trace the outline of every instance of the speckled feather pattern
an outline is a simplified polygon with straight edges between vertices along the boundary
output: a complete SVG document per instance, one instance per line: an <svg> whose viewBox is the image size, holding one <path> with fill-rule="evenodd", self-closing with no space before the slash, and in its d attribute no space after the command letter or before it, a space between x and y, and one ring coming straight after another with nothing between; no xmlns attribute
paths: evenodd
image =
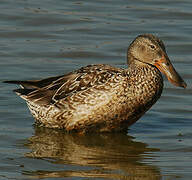
<svg viewBox="0 0 192 180"><path fill-rule="evenodd" d="M72 73L72 79L67 75L69 79L60 87L64 86L68 94L62 91L57 90L56 95L53 95L54 102L46 104L38 103L38 100L35 101L26 99L29 107L38 124L48 127L65 129L68 131L72 130L85 132L90 131L106 132L111 131L122 131L139 119L157 100L161 94L163 86L163 82L161 74L158 69L150 65L146 65L139 67L130 67L126 69L115 68L108 65L90 65ZM49 87L54 87L58 80L50 84ZM58 98L60 94L62 98Z"/></svg>

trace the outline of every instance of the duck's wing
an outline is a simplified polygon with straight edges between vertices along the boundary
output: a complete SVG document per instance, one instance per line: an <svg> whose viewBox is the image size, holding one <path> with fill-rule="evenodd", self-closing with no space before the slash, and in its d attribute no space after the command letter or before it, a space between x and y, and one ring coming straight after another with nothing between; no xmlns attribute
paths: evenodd
<svg viewBox="0 0 192 180"><path fill-rule="evenodd" d="M123 70L119 68L115 68L108 65L104 65L102 64L100 65L91 65L81 68L80 69L62 76L52 77L45 79L41 80L29 81L7 81L7 83L12 83L19 84L23 87L22 88L14 90L15 92L25 100L34 102L40 105L46 105L53 104L60 100L80 91L83 91L93 86L100 85L108 81L110 78L118 73L122 73Z"/></svg>
<svg viewBox="0 0 192 180"><path fill-rule="evenodd" d="M38 88L42 88L49 85L50 84L54 81L55 81L63 76L56 76L54 77L50 77L45 79L37 80L32 80L22 81L18 80L8 81L4 81L4 83L18 84L22 87L20 88L28 88L33 89Z"/></svg>

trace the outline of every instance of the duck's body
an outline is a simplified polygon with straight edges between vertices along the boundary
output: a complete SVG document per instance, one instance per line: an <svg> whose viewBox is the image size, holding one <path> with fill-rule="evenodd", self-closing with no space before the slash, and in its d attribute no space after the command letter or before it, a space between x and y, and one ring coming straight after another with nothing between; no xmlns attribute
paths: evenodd
<svg viewBox="0 0 192 180"><path fill-rule="evenodd" d="M156 60L154 64L148 62L139 60L138 56L132 56L130 52L134 52L134 41L129 48L128 53L128 61L129 65L128 69L115 68L108 65L90 65L65 75L36 81L7 81L10 83L20 84L22 88L15 90L16 93L26 100L30 110L37 123L46 127L64 129L68 131L75 130L73 131L84 132L95 131L99 132L122 131L139 119L158 99L162 93L163 85L163 79L158 67L159 64L153 65L158 62ZM160 40L151 35L144 35L156 42L154 44L165 51L164 46ZM177 86L185 86L185 84L178 74L176 74L177 78L170 77L174 84L178 83ZM160 57L166 56L159 51L158 51Z"/></svg>
<svg viewBox="0 0 192 180"><path fill-rule="evenodd" d="M33 115L37 121L47 127L62 128L67 130L88 131L116 131L125 130L130 125L140 118L157 100L160 97L163 86L163 81L160 72L154 67L143 67L124 69L113 68L113 67L106 65L93 65L82 68L68 75L59 78L53 82L50 81L50 85L45 86L48 93L48 89L52 89L50 93L54 93L50 97L49 101L47 101L49 97L45 100L42 95L39 100L36 96L41 92L35 91L31 93L31 99L28 94L28 98L27 103ZM57 84L57 81L61 89L60 92L53 92L58 91L58 87L54 88ZM36 101L32 102L35 96Z"/></svg>

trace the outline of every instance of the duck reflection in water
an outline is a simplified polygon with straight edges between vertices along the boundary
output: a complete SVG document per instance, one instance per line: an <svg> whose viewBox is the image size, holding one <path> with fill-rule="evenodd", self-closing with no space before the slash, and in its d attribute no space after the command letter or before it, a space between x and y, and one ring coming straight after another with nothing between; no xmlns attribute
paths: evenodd
<svg viewBox="0 0 192 180"><path fill-rule="evenodd" d="M157 180L161 179L159 168L143 163L142 161L147 158L149 154L160 150L147 147L147 144L139 142L135 142L131 136L121 133L107 134L109 133L99 134L79 135L72 133L66 133L62 131L39 127L35 127L35 135L30 138L26 144L27 148L31 149L31 152L25 154L26 157L36 159L42 159L35 164L34 171L24 171L23 173L28 176L35 178L47 178L70 177L78 177L107 178L114 179L143 180ZM74 166L78 166L79 167L74 169ZM55 169L53 170L46 170L48 169Z"/></svg>

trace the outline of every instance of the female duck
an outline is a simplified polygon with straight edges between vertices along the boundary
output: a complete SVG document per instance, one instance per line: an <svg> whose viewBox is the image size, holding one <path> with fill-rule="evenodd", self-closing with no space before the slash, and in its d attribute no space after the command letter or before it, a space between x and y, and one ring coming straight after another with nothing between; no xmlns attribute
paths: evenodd
<svg viewBox="0 0 192 180"><path fill-rule="evenodd" d="M165 47L162 41L158 38L150 34L145 34L137 37L129 46L127 54L128 68L126 69L117 68L102 64L96 65L90 65L62 76L52 77L46 79L29 81L5 81L8 83L13 83L21 85L21 89L14 90L19 96L26 100L28 106L37 123L38 124L46 127L64 129L68 131L87 132L94 131L101 132L120 131L127 130L128 127L139 119L158 99L162 93L163 85L163 79L160 71L165 74L169 81L173 84L185 88L187 85L175 70L170 61L166 53Z"/></svg>

